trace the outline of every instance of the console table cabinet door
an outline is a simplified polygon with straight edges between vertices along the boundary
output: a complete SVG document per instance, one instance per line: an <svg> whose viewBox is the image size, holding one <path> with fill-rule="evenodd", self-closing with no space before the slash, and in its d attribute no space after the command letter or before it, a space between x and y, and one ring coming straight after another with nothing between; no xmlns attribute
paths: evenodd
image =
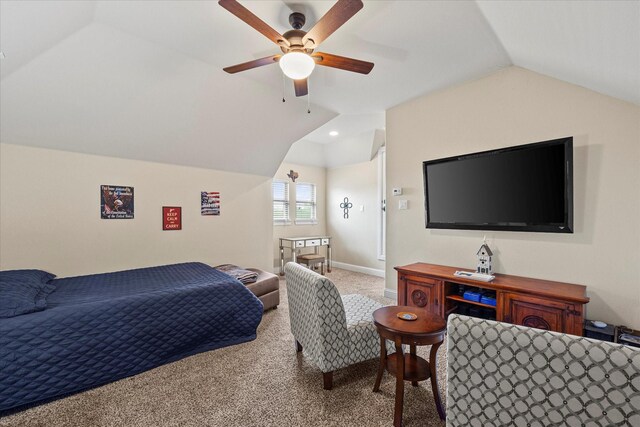
<svg viewBox="0 0 640 427"><path fill-rule="evenodd" d="M440 287L438 282L431 280L418 282L407 279L406 282L406 305L423 308L434 314L441 315L441 303L439 295Z"/></svg>
<svg viewBox="0 0 640 427"><path fill-rule="evenodd" d="M506 293L504 296L504 321L519 325L565 333L575 333L571 330L573 323L569 317L574 313L574 305L520 294Z"/></svg>

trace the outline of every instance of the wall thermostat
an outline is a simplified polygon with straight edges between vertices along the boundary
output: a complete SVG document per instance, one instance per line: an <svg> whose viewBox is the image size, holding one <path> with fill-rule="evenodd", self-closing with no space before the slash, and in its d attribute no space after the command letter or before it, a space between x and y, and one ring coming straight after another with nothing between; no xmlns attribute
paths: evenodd
<svg viewBox="0 0 640 427"><path fill-rule="evenodd" d="M402 188L393 188L392 191L393 196L398 196L403 194L402 192Z"/></svg>

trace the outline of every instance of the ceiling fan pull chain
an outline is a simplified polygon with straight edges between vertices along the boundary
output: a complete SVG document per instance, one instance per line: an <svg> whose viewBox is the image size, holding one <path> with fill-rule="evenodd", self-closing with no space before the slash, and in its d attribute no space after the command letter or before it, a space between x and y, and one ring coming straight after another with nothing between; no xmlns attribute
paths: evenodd
<svg viewBox="0 0 640 427"><path fill-rule="evenodd" d="M310 114L311 113L310 108L310 89L309 91L310 85L310 75L307 79L307 85L308 89L307 98L307 102L308 114Z"/></svg>
<svg viewBox="0 0 640 427"><path fill-rule="evenodd" d="M282 95L283 93L282 103L286 102L285 97L285 78L284 74L282 74L282 78L283 86L282 85L283 90Z"/></svg>

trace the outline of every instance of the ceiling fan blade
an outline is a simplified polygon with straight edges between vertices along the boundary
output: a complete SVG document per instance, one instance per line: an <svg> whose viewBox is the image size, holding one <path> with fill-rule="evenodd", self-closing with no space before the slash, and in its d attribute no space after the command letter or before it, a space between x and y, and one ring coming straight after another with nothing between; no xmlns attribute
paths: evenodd
<svg viewBox="0 0 640 427"><path fill-rule="evenodd" d="M363 8L363 4L361 0L338 0L336 4L316 23L304 37L302 41L306 48L315 48L352 17L361 9Z"/></svg>
<svg viewBox="0 0 640 427"><path fill-rule="evenodd" d="M294 80L294 85L296 97L304 96L308 94L308 80L306 79L302 79L298 80Z"/></svg>
<svg viewBox="0 0 640 427"><path fill-rule="evenodd" d="M318 65L326 66L364 74L368 74L374 68L374 63L364 61L321 52L316 52L311 55Z"/></svg>
<svg viewBox="0 0 640 427"><path fill-rule="evenodd" d="M284 44L284 45L289 46L289 42L280 34L242 5L235 0L219 0L218 4L227 10L258 31L278 45Z"/></svg>
<svg viewBox="0 0 640 427"><path fill-rule="evenodd" d="M274 55L258 59L235 65L224 68L223 70L228 73L232 74L243 71L271 64L276 63L282 55Z"/></svg>

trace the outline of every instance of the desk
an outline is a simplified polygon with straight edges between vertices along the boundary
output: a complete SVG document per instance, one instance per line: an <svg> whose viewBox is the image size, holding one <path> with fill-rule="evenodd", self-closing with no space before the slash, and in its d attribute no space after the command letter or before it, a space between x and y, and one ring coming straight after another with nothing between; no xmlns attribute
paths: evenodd
<svg viewBox="0 0 640 427"><path fill-rule="evenodd" d="M311 237L299 237L279 238L280 260L280 276L284 275L284 257L285 248L287 248L291 251L292 261L297 263L297 256L301 248L306 248L313 247L315 255L319 253L319 247L323 246L327 246L327 272L331 272L331 236L313 236Z"/></svg>

